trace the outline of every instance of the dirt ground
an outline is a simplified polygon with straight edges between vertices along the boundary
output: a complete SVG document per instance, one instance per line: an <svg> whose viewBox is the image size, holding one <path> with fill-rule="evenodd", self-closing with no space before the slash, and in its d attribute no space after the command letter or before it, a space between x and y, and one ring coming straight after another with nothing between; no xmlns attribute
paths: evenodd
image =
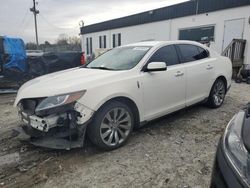
<svg viewBox="0 0 250 188"><path fill-rule="evenodd" d="M227 96L224 104L221 108L212 110L200 105L195 106L181 111L157 121L150 123L143 128L134 132L126 145L120 149L110 152L104 152L99 150L88 142L85 149L76 149L69 151L57 151L34 147L25 142L20 142L10 130L19 124L16 110L12 107L15 95L0 95L0 187L174 187L186 188L193 187L197 188L204 187L209 187L211 172L217 143L225 127L234 114L244 105L250 101L250 86L245 84L233 84L231 89Z"/></svg>

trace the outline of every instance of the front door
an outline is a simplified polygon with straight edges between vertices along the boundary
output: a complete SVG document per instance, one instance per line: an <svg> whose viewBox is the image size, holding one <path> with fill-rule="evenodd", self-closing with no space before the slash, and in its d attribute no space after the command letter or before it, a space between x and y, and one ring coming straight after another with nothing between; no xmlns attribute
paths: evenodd
<svg viewBox="0 0 250 188"><path fill-rule="evenodd" d="M241 39L243 38L244 26L245 19L243 17L242 19L238 19L230 20L225 21L224 30L223 48L223 50L230 44L233 39Z"/></svg>
<svg viewBox="0 0 250 188"><path fill-rule="evenodd" d="M150 62L165 62L167 65L167 70L158 72L142 72L141 83L142 81L144 100L144 112L146 120L150 120L161 116L180 109L185 107L185 95L186 83L185 79L186 77L185 70L179 62L175 47L173 45L169 45L161 48L153 54L149 61Z"/></svg>

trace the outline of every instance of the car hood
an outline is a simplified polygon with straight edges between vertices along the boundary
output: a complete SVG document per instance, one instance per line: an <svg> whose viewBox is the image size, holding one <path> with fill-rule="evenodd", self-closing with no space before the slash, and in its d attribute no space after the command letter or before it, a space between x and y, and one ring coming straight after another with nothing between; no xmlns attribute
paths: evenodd
<svg viewBox="0 0 250 188"><path fill-rule="evenodd" d="M15 102L15 107L21 99L30 98L39 98L53 96L68 93L84 90L93 87L95 87L101 84L105 84L105 82L109 82L122 77L118 76L122 74L126 71L114 71L94 69L80 68L76 68L70 69L42 76L29 81L22 86L19 90Z"/></svg>

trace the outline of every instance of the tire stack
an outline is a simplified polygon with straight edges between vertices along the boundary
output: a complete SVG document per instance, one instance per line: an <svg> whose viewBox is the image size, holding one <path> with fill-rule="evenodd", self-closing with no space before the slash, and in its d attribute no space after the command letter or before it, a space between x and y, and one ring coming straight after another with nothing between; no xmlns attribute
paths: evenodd
<svg viewBox="0 0 250 188"><path fill-rule="evenodd" d="M250 84L250 67L247 65L243 65L239 71L238 75L236 76L235 81L236 83L247 82L245 83Z"/></svg>

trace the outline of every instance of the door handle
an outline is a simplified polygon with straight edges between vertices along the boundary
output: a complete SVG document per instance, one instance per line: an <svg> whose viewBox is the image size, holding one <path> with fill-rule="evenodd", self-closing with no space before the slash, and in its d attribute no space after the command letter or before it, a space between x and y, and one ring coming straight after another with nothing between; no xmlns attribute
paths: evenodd
<svg viewBox="0 0 250 188"><path fill-rule="evenodd" d="M179 77L184 75L184 72L178 71L175 73L176 78L177 77Z"/></svg>
<svg viewBox="0 0 250 188"><path fill-rule="evenodd" d="M206 69L209 70L213 69L213 66L209 65L208 64Z"/></svg>

